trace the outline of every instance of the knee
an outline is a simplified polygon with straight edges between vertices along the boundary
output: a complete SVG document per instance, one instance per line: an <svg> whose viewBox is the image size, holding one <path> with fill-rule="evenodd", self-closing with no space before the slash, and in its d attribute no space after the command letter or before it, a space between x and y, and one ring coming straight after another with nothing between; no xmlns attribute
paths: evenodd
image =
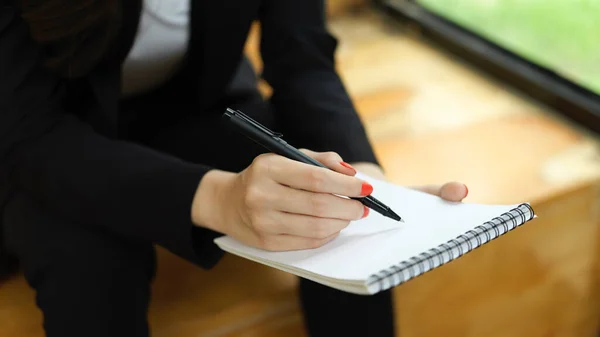
<svg viewBox="0 0 600 337"><path fill-rule="evenodd" d="M18 259L21 267L27 278L31 280L41 273L52 272L73 276L75 274L84 275L101 275L108 276L129 271L141 272L148 277L152 277L155 266L154 248L151 244L133 241L85 224L77 224L47 211L32 199L23 194L17 194L7 203L3 216L5 241L7 250Z"/></svg>

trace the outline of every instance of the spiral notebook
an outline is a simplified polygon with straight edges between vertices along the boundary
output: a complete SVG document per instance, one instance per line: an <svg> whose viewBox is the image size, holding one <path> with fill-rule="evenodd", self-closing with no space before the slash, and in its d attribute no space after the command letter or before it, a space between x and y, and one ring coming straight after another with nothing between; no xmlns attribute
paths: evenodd
<svg viewBox="0 0 600 337"><path fill-rule="evenodd" d="M406 222L400 223L382 216L372 211L367 218L352 222L337 238L325 245L316 249L281 252L269 252L245 245L228 236L218 238L214 241L222 250L296 275L339 290L362 295L370 295L400 285L425 273L446 264L526 223L536 217L533 208L527 203L508 205L491 205L449 202L438 197L378 180L359 174L359 178L370 182L374 187L373 195L390 206Z"/></svg>

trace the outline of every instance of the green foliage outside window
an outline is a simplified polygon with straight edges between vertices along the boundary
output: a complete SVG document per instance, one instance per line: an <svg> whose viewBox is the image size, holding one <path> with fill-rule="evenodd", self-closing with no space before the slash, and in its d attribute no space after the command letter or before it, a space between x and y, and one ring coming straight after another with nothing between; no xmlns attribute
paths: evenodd
<svg viewBox="0 0 600 337"><path fill-rule="evenodd" d="M521 56L534 63L552 70L569 80L600 95L600 0L417 0L421 5L433 12L452 21Z"/></svg>

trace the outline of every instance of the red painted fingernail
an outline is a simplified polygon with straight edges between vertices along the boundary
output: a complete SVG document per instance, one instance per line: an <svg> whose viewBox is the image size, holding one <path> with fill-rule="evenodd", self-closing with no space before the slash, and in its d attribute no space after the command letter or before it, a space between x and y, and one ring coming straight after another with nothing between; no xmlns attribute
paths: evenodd
<svg viewBox="0 0 600 337"><path fill-rule="evenodd" d="M361 190L361 196L366 196L370 195L373 191L373 186L366 182L363 182Z"/></svg>
<svg viewBox="0 0 600 337"><path fill-rule="evenodd" d="M364 210L362 218L363 218L367 217L370 211L370 209L368 207L364 206Z"/></svg>
<svg viewBox="0 0 600 337"><path fill-rule="evenodd" d="M465 185L464 184L466 191L466 195L468 195L469 191L467 186Z"/></svg>
<svg viewBox="0 0 600 337"><path fill-rule="evenodd" d="M343 162L340 162L340 166L341 165L356 172L355 168L354 168L349 164L345 162L341 161Z"/></svg>

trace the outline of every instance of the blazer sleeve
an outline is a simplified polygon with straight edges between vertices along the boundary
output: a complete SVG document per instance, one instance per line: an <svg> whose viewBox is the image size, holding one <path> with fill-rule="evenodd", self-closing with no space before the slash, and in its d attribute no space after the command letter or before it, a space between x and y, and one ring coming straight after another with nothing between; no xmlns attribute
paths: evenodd
<svg viewBox="0 0 600 337"><path fill-rule="evenodd" d="M17 9L4 0L0 0L0 170L8 175L11 184L24 191L61 217L78 224L101 227L130 238L145 240L161 245L176 254L207 268L215 264L221 253L211 241L218 233L194 227L191 221L191 205L196 188L209 167L189 163L135 144L110 139L102 136L75 116L64 112L61 106L64 96L64 80L41 68L41 50L31 39L26 24L20 17Z"/></svg>
<svg viewBox="0 0 600 337"><path fill-rule="evenodd" d="M292 0L288 1L274 0L266 0L261 8L259 16L261 28L261 54L263 61L263 77L273 89L271 101L274 106L278 123L286 137L303 147L318 151L336 151L347 161L362 161L378 163L363 125L347 92L335 69L335 53L338 41L327 31L324 0Z"/></svg>

